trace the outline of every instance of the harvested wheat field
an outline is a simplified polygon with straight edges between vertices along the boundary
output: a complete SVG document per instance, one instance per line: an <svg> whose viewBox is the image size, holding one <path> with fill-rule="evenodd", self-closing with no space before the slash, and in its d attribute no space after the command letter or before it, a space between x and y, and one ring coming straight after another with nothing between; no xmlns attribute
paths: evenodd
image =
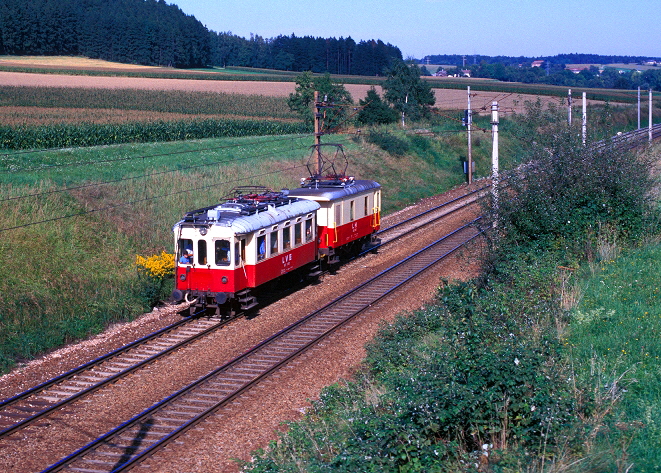
<svg viewBox="0 0 661 473"><path fill-rule="evenodd" d="M19 86L129 89L197 91L250 95L262 95L276 97L287 97L294 92L296 86L294 82L213 80L158 78L104 77L12 72L0 72L0 86ZM0 56L0 65L51 68L106 70L119 70L168 71L185 72L176 69L118 63L81 57L49 56ZM522 112L525 101L535 101L539 96L526 94L507 94L495 92L482 92L473 90L472 109L488 112L492 101L498 101L503 110ZM461 110L466 108L466 91L453 89L434 89L436 97L436 107L445 110ZM350 92L355 102L364 98L372 86L359 84L346 84L345 88ZM552 101L557 102L557 98L541 96L544 102ZM382 94L381 87L377 86L376 90Z"/></svg>
<svg viewBox="0 0 661 473"><path fill-rule="evenodd" d="M185 79L114 77L83 76L11 72L0 72L0 86L66 87L77 88L141 89L150 90L177 90L252 95L261 95L279 97L287 97L295 91L296 84L292 82L203 80ZM523 112L525 101L535 101L539 97L535 95L475 91L472 98L473 109L489 111L492 101L497 100L502 108L510 111ZM460 110L466 108L466 91L453 89L434 89L436 97L436 107L448 110ZM348 84L344 87L350 92L355 102L365 97L372 86L359 84ZM540 97L545 102L559 102L555 97ZM377 92L382 93L381 87L376 86Z"/></svg>

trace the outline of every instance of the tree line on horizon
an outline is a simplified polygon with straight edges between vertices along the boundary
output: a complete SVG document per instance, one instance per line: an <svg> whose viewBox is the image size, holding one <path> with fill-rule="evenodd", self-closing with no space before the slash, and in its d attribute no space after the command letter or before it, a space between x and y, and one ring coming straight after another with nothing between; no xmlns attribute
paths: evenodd
<svg viewBox="0 0 661 473"><path fill-rule="evenodd" d="M422 62L445 65L449 74L462 74L462 70L470 71L470 77L494 79L507 82L518 82L534 84L545 84L574 87L622 89L650 88L654 90L661 90L661 67L638 72L635 66L658 58L637 56L612 56L588 54L563 54L542 58L499 56L485 56L435 55L425 57ZM632 65L628 70L606 66L602 70L594 64L617 64ZM567 68L567 64L583 64L585 68L577 73ZM542 67L532 67L532 63L537 60L543 61ZM424 64L421 69L425 75L431 75Z"/></svg>
<svg viewBox="0 0 661 473"><path fill-rule="evenodd" d="M73 55L133 64L187 68L214 66L239 66L296 71L329 72L338 74L379 75L396 59L402 59L401 51L396 47L378 40L356 42L351 38L325 38L282 36L268 39L258 36L245 39L229 32L219 33L209 30L192 15L187 15L177 6L160 0L59 0L4 0L0 5L0 55Z"/></svg>

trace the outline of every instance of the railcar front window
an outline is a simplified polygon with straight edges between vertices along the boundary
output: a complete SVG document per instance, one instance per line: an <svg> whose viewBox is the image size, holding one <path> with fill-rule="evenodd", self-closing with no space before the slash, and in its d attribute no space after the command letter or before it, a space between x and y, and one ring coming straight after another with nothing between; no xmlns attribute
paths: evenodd
<svg viewBox="0 0 661 473"><path fill-rule="evenodd" d="M297 223L294 228L295 241L295 245L300 245L302 242L302 234L301 223Z"/></svg>
<svg viewBox="0 0 661 473"><path fill-rule="evenodd" d="M230 242L227 240L215 240L215 264L219 266L226 266L230 265Z"/></svg>
<svg viewBox="0 0 661 473"><path fill-rule="evenodd" d="M258 237L257 242L257 260L261 260L265 258L266 250L265 235L263 235Z"/></svg>
<svg viewBox="0 0 661 473"><path fill-rule="evenodd" d="M306 243L312 240L313 239L312 226L312 220L305 220Z"/></svg>
<svg viewBox="0 0 661 473"><path fill-rule="evenodd" d="M193 253L193 240L189 239L180 239L178 242L178 248L177 259L180 264L192 264L194 261L192 253Z"/></svg>
<svg viewBox="0 0 661 473"><path fill-rule="evenodd" d="M283 251L290 249L291 245L291 232L290 227L287 227L283 229Z"/></svg>

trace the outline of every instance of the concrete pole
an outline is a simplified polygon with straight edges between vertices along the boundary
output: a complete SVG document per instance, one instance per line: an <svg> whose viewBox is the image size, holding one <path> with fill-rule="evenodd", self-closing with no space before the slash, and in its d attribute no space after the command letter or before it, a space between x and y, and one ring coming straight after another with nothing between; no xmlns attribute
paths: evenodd
<svg viewBox="0 0 661 473"><path fill-rule="evenodd" d="M641 90L639 85L638 89L637 98L637 120L638 125L637 129L641 129Z"/></svg>
<svg viewBox="0 0 661 473"><path fill-rule="evenodd" d="M587 133L587 109L586 92L582 92L582 141L583 145L587 144L586 143Z"/></svg>
<svg viewBox="0 0 661 473"><path fill-rule="evenodd" d="M571 126L572 122L572 96L571 89L568 89L568 125Z"/></svg>
<svg viewBox="0 0 661 473"><path fill-rule="evenodd" d="M468 148L467 155L467 176L469 186L472 182L473 175L472 164L472 141L471 136L472 116L471 103L470 90L470 86L468 86L467 89L467 131Z"/></svg>
<svg viewBox="0 0 661 473"><path fill-rule="evenodd" d="M648 134L649 142L652 142L652 137L653 133L652 132L652 128L653 124L652 123L653 119L652 110L653 112L652 105L652 98L653 94L652 93L652 89L649 89L649 113Z"/></svg>
<svg viewBox="0 0 661 473"><path fill-rule="evenodd" d="M493 206L496 216L498 212L498 194L499 172L498 134L499 117L498 115L499 107L497 101L492 102L491 111L492 137L493 142L492 153L492 186ZM494 220L494 226L496 226L496 220Z"/></svg>

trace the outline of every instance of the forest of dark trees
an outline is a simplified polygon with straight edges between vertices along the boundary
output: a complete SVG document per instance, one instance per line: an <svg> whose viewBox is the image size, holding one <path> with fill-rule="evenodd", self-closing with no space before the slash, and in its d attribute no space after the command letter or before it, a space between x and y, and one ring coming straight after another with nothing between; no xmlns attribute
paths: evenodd
<svg viewBox="0 0 661 473"><path fill-rule="evenodd" d="M120 62L150 65L162 65L178 67L198 67L207 65L210 52L209 32L194 16L185 15L176 5L169 5L162 0L3 0L0 4L0 53L11 55L78 55Z"/></svg>
<svg viewBox="0 0 661 473"><path fill-rule="evenodd" d="M187 68L214 66L238 66L291 71L376 76L384 75L396 60L402 60L402 53L397 47L379 40L355 41L350 37L334 38L283 36L268 39L254 34L248 39L226 32L211 32L193 16L185 14L178 6L159 0L1 0L0 5L0 55L61 55L82 56L126 63ZM603 64L616 63L636 65L653 58L634 56L609 56L589 54L563 54L557 56L533 58L523 57L468 55L433 55L422 58L421 63L443 64L471 70L471 76L528 83L543 83L567 86L621 88L650 87L661 91L661 67L642 72L607 69L601 72L595 66L576 74L565 68L566 64ZM544 67L530 67L533 60L545 60Z"/></svg>
<svg viewBox="0 0 661 473"><path fill-rule="evenodd" d="M396 47L378 40L361 41L357 43L351 38L323 38L284 36L268 39L256 35L248 39L228 33L217 33L209 30L194 17L183 13L180 8L160 0L3 0L0 4L0 55L78 55L118 62L186 68L213 66L242 66L297 71L328 72L340 74L381 75L394 59L402 59L401 51Z"/></svg>

